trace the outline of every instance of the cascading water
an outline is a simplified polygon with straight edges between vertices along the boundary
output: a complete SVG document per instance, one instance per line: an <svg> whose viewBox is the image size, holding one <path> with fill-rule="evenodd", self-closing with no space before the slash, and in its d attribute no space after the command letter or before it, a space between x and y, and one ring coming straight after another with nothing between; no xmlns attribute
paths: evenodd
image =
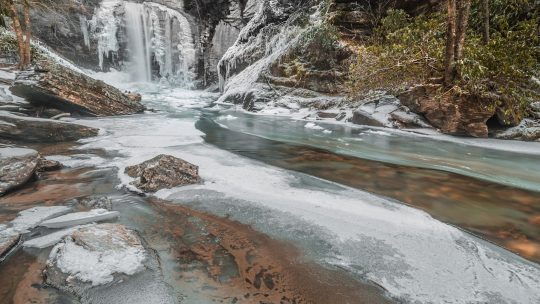
<svg viewBox="0 0 540 304"><path fill-rule="evenodd" d="M133 80L138 81L148 82L152 80L151 59L152 52L151 54L150 44L148 40L147 25L147 19L141 12L141 5L134 3L125 3L125 18L128 41L128 49L130 56L129 69L131 73Z"/></svg>
<svg viewBox="0 0 540 304"><path fill-rule="evenodd" d="M103 70L103 58L125 51L125 60L121 64L123 70L131 75L132 81L141 82L149 82L155 80L166 80L177 85L188 87L192 86L196 53L190 25L185 15L181 12L156 3L148 2L139 3L118 1L104 0L92 19L90 23L94 39L98 45L98 54L100 61L100 66ZM118 37L125 39L119 43Z"/></svg>

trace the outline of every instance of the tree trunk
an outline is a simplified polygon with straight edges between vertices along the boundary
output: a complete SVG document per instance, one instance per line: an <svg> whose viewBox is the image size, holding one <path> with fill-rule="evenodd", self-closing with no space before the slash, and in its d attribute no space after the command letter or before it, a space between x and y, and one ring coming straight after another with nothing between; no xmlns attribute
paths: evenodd
<svg viewBox="0 0 540 304"><path fill-rule="evenodd" d="M489 44L490 38L490 17L489 0L482 0L483 24L483 42L485 45Z"/></svg>
<svg viewBox="0 0 540 304"><path fill-rule="evenodd" d="M24 67L30 66L32 58L31 57L31 38L32 34L31 31L30 10L30 6L28 0L24 0L23 6L23 10L25 27L26 33L25 31L25 35L24 56L25 54Z"/></svg>
<svg viewBox="0 0 540 304"><path fill-rule="evenodd" d="M463 56L464 45L466 36L466 32L468 27L471 5L471 0L457 0L456 20L455 55L455 78L461 77L460 72L459 64L458 63L462 60Z"/></svg>
<svg viewBox="0 0 540 304"><path fill-rule="evenodd" d="M25 68L24 63L25 59L25 55L24 51L25 47L25 42L22 28L20 22L18 13L17 8L14 1L8 1L8 8L16 36L18 45L19 57L19 68L21 69Z"/></svg>
<svg viewBox="0 0 540 304"><path fill-rule="evenodd" d="M455 72L455 58L456 26L456 0L447 0L448 11L447 24L446 42L445 63L444 85L449 86L454 82Z"/></svg>
<svg viewBox="0 0 540 304"><path fill-rule="evenodd" d="M456 25L455 60L458 61L462 59L463 54L463 50L470 13L471 5L471 0L457 0L456 13Z"/></svg>

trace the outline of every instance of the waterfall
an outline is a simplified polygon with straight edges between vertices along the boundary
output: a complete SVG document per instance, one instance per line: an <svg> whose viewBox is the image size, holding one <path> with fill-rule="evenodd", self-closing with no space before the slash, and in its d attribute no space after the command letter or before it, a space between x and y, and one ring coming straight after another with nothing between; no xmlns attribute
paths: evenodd
<svg viewBox="0 0 540 304"><path fill-rule="evenodd" d="M141 12L141 7L142 5L134 3L125 3L125 21L128 40L129 64L129 69L133 80L137 81L148 82L152 81L151 58L151 52L147 22L147 18Z"/></svg>
<svg viewBox="0 0 540 304"><path fill-rule="evenodd" d="M148 82L157 80L161 81L165 80L180 86L188 87L192 86L194 76L195 58L196 53L190 23L184 14L180 11L152 2L134 3L136 2L104 0L101 5L96 11L92 23L92 30L98 46L98 54L100 61L100 67L103 68L103 58L108 56L111 52L116 54L121 53L125 61L121 63L123 70L131 75L133 81L142 82ZM103 37L114 39L113 43ZM108 20L101 20L108 17ZM119 43L118 39L123 39Z"/></svg>

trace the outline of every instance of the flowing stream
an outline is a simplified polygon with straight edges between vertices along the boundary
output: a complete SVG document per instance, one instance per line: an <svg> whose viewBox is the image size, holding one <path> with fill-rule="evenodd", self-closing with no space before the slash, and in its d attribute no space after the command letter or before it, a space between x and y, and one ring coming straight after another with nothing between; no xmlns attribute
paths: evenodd
<svg viewBox="0 0 540 304"><path fill-rule="evenodd" d="M347 300L333 299L341 303L364 302L374 289L383 297L372 302L383 303L385 299L414 303L538 303L540 299L539 234L538 177L540 156L533 153L535 145L492 142L483 146L469 142L456 143L444 139L347 126L298 121L288 118L253 115L215 105L217 94L148 85L133 88L142 92L144 103L156 111L134 116L87 119L77 119L79 123L101 128L100 135L69 146L38 147L44 155L61 161L70 168L8 196L0 214L7 219L17 211L35 204L36 189L45 204L91 195L107 195L113 198L115 209L121 211L120 222L139 231L151 247L156 249L162 261L164 278L172 293L181 295L182 303L206 303L218 299L222 302L235 303L229 296L240 282L238 257L214 253L219 272L209 277L201 274L200 261L186 262L173 253L179 248L226 241L205 239L216 224L226 221L253 228L250 234L260 234L290 245L301 252L295 260L310 264L309 271L290 267L290 272L310 274L326 270L328 288L360 282L339 294L348 296ZM174 155L199 166L204 184L158 191L153 198L141 198L123 190L131 182L123 173L125 167L151 158L159 154ZM48 251L23 250L2 266L1 273L13 273L0 290L4 295L28 299L33 282L28 273L44 264ZM164 292L137 287L145 294L132 303L167 302ZM285 245L276 245L266 240L267 256L292 256ZM75 300L46 289L41 298L51 297L60 302L71 303ZM321 283L310 283L304 278L305 285L322 290ZM22 270L12 268L17 262L26 265ZM236 246L244 242L233 238L230 242ZM254 299L260 294L248 293ZM511 251L523 254L528 260Z"/></svg>

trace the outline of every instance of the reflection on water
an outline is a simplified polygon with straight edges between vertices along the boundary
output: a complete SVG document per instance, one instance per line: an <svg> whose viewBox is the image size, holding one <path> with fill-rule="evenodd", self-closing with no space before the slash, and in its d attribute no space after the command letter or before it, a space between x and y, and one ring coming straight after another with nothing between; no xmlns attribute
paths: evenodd
<svg viewBox="0 0 540 304"><path fill-rule="evenodd" d="M466 229L520 254L536 262L540 262L540 206L539 201L540 193L496 184L461 175L435 170L396 165L345 156L306 146L274 141L219 127L209 117L198 120L197 127L206 134L205 140L223 149L277 166L305 173L377 194L393 198L422 209L439 219Z"/></svg>
<svg viewBox="0 0 540 304"><path fill-rule="evenodd" d="M283 117L249 115L241 112L221 112L219 117L214 113L206 113L207 117L211 117L221 125L235 131L253 135L277 141L310 146L325 149L332 152L360 158L394 164L439 170L456 173L510 186L536 191L540 191L540 143L506 141L487 139L472 139L453 137L446 137L439 135L427 136L413 135L409 133L395 133L391 130L376 130L358 126L334 124L327 124L318 121L308 123Z"/></svg>

